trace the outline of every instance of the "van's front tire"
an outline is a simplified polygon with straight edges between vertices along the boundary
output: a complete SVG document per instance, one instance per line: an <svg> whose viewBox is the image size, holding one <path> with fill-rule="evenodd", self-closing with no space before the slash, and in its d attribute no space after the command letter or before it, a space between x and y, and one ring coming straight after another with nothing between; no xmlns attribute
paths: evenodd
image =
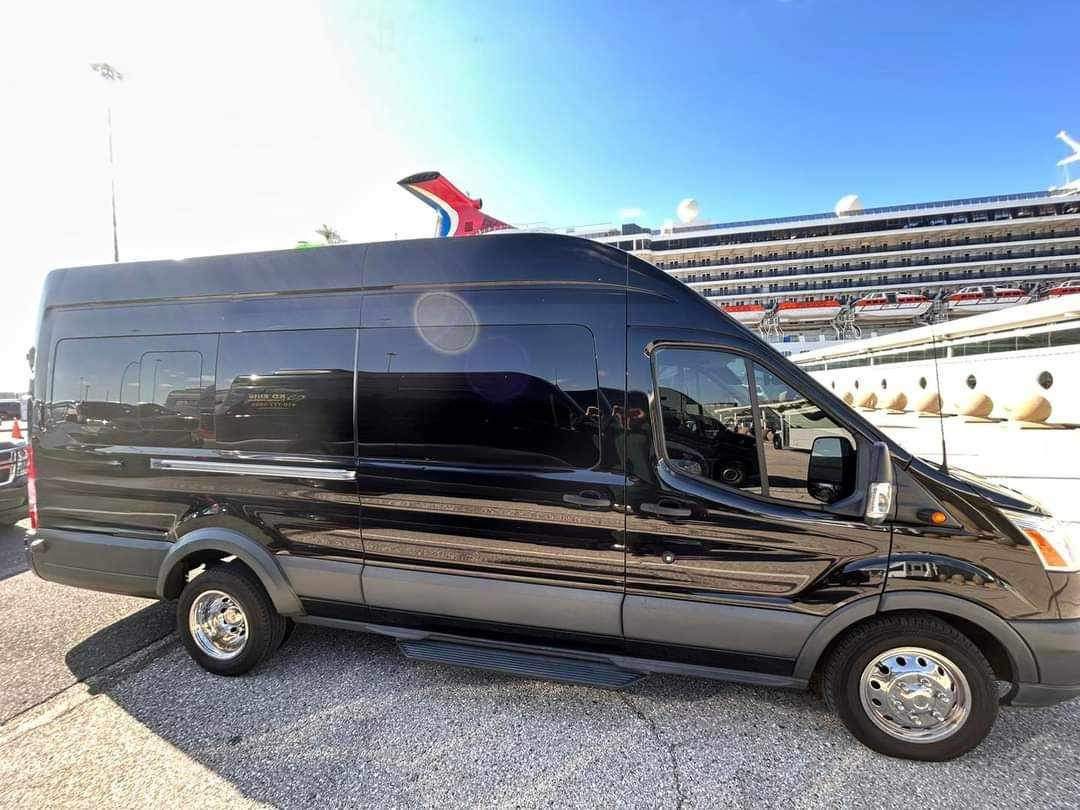
<svg viewBox="0 0 1080 810"><path fill-rule="evenodd" d="M257 576L243 565L227 564L212 567L188 582L178 599L177 614L178 632L191 657L204 669L217 675L232 676L244 674L259 665L281 645L287 628L287 620L277 612Z"/></svg>
<svg viewBox="0 0 1080 810"><path fill-rule="evenodd" d="M827 705L836 713L856 738L875 751L894 757L928 761L951 760L973 749L987 736L997 716L999 703L993 670L982 653L968 637L944 621L931 616L906 615L876 619L855 629L834 650L822 671L822 686Z"/></svg>

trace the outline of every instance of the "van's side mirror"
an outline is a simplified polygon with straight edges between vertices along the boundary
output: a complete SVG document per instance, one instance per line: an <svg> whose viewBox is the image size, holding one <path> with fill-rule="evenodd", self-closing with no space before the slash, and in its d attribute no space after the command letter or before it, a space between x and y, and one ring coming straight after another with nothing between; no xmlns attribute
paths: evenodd
<svg viewBox="0 0 1080 810"><path fill-rule="evenodd" d="M807 489L812 498L827 503L833 503L852 494L855 488L856 468L856 453L851 443L846 437L832 436L821 436L814 440L811 451L807 477Z"/></svg>

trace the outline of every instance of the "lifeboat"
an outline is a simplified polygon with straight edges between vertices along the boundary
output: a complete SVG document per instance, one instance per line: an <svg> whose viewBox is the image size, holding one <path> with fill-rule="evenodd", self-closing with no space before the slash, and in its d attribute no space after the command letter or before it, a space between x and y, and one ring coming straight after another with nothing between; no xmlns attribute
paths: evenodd
<svg viewBox="0 0 1080 810"><path fill-rule="evenodd" d="M1020 288L998 287L987 287L966 287L948 296L946 300L946 305L949 311L961 314L972 314L997 310L1013 305L1031 302L1031 297Z"/></svg>
<svg viewBox="0 0 1080 810"><path fill-rule="evenodd" d="M1074 294L1080 294L1080 280L1073 279L1055 286L1047 292L1047 297L1061 297Z"/></svg>
<svg viewBox="0 0 1080 810"><path fill-rule="evenodd" d="M911 317L918 317L926 313L932 306L931 300L924 295L909 293L876 293L859 299L854 302L854 309L857 318L869 320L876 319L880 320Z"/></svg>
<svg viewBox="0 0 1080 810"><path fill-rule="evenodd" d="M780 303L778 307L779 317L782 322L801 322L830 320L841 310L841 301L834 299L823 299L808 301L785 301Z"/></svg>
<svg viewBox="0 0 1080 810"><path fill-rule="evenodd" d="M739 322L745 324L756 324L760 322L765 313L765 309L763 305L759 304L725 304L720 307L720 310L732 317Z"/></svg>

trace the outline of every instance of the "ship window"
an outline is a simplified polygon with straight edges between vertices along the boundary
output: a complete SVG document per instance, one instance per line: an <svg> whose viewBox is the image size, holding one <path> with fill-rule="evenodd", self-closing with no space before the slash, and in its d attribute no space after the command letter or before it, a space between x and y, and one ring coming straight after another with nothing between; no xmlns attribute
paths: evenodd
<svg viewBox="0 0 1080 810"><path fill-rule="evenodd" d="M1017 346L1017 339L1014 337L988 341L985 352L990 353L996 353L1016 350Z"/></svg>
<svg viewBox="0 0 1080 810"><path fill-rule="evenodd" d="M1074 345L1080 343L1080 329L1069 329L1049 332L1050 346Z"/></svg>

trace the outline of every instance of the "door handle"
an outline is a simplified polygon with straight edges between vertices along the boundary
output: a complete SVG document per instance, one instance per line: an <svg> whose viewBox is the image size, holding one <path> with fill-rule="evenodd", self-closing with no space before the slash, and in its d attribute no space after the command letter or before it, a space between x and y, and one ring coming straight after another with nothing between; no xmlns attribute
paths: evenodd
<svg viewBox="0 0 1080 810"><path fill-rule="evenodd" d="M679 518L685 518L692 516L692 510L686 507L666 505L663 503L656 503L646 502L639 505L642 512L649 513L664 517Z"/></svg>
<svg viewBox="0 0 1080 810"><path fill-rule="evenodd" d="M611 500L604 497L602 493L590 490L586 490L578 494L568 493L562 496L564 502L574 505L595 508L606 508L611 506Z"/></svg>

